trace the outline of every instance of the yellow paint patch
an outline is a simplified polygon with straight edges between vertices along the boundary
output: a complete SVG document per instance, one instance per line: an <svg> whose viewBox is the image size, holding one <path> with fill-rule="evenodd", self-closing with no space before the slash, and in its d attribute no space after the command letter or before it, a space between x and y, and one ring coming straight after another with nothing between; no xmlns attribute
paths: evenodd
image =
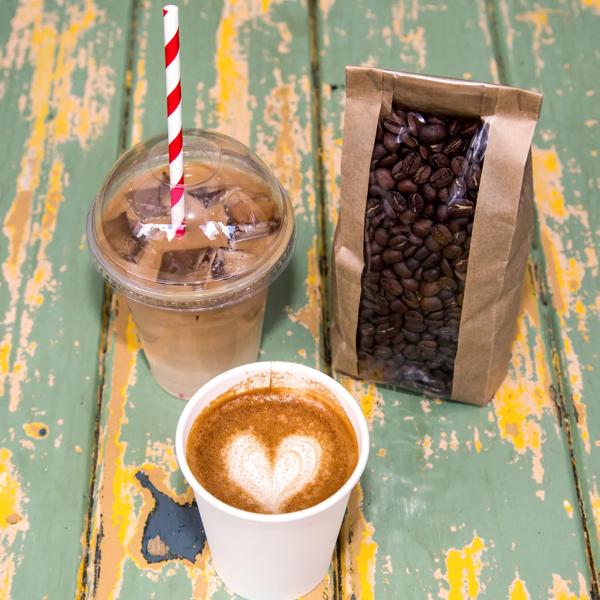
<svg viewBox="0 0 600 600"><path fill-rule="evenodd" d="M26 435L34 439L42 439L47 437L49 432L49 427L45 423L39 422L30 422L22 425L23 430Z"/></svg>
<svg viewBox="0 0 600 600"><path fill-rule="evenodd" d="M362 600L374 600L374 588L376 557L378 546L373 540L374 529L373 525L366 521L362 511L362 491L359 484L351 494L347 512L340 535L341 541L341 556L343 597L350 597L351 595Z"/></svg>
<svg viewBox="0 0 600 600"><path fill-rule="evenodd" d="M353 396L360 404L362 411L366 418L370 428L376 418L381 427L384 423L384 415L383 411L384 401L376 385L372 384L368 384L348 377L340 377L340 382Z"/></svg>
<svg viewBox="0 0 600 600"><path fill-rule="evenodd" d="M586 590L584 577L580 576L579 579L579 594L570 590L570 580L565 580L557 574L552 574L552 586L550 590L550 600L589 600L589 596Z"/></svg>
<svg viewBox="0 0 600 600"><path fill-rule="evenodd" d="M594 479L593 486L589 492L591 507L592 505L592 513L595 526L596 536L597 541L600 543L600 495L598 492L596 481Z"/></svg>
<svg viewBox="0 0 600 600"><path fill-rule="evenodd" d="M563 502L563 507L569 518L572 519L573 517L574 512L573 507L570 502L566 499Z"/></svg>
<svg viewBox="0 0 600 600"><path fill-rule="evenodd" d="M475 449L477 453L480 453L482 448L482 444L480 438L478 428L474 428L473 436L473 440Z"/></svg>
<svg viewBox="0 0 600 600"><path fill-rule="evenodd" d="M535 147L533 151L534 184L541 223L541 240L547 263L554 305L560 322L563 345L567 361L567 374L572 390L572 399L578 414L577 427L586 452L591 452L591 447L587 417L587 408L583 400L583 385L582 368L570 338L571 324L573 317L584 341L588 340L588 328L586 322L588 310L581 296L585 275L595 278L598 267L598 258L586 210L582 206L572 205L566 211L562 182L562 169L556 149L552 148L543 150ZM567 219L576 219L580 222L581 236L586 247L585 260L573 255L573 250L565 246L564 232L557 230L555 223L565 223Z"/></svg>
<svg viewBox="0 0 600 600"><path fill-rule="evenodd" d="M318 351L320 336L321 310L320 281L320 275L318 266L317 249L317 237L313 236L312 246L308 249L306 262L308 271L305 281L305 291L307 300L305 305L296 311L291 311L288 307L288 315L291 320L304 326L310 333L315 342L315 358L318 365L319 357Z"/></svg>
<svg viewBox="0 0 600 600"><path fill-rule="evenodd" d="M551 215L558 220L563 220L568 216L564 196L564 192L561 179L562 177L562 167L556 149L553 147L549 149L534 148L532 157L534 177L534 188L538 204L543 210L545 214Z"/></svg>
<svg viewBox="0 0 600 600"><path fill-rule="evenodd" d="M552 414L553 407L549 392L550 380L546 365L544 345L540 335L541 327L540 316L537 309L536 293L530 278L527 278L512 351L512 369L496 393L492 406L501 438L509 442L519 455L531 454L532 460L532 478L540 486L544 478L543 457L544 430L541 421L545 414Z"/></svg>
<svg viewBox="0 0 600 600"><path fill-rule="evenodd" d="M20 510L20 485L16 478L14 468L12 462L12 452L6 448L0 448L0 530L5 529L11 525L10 519L12 515L19 514Z"/></svg>
<svg viewBox="0 0 600 600"><path fill-rule="evenodd" d="M18 536L23 534L29 527L27 518L24 514L24 505L27 500L24 496L21 484L18 479L17 472L13 462L13 455L10 449L0 447L0 549L0 600L9 600L13 597L12 592L12 583L15 572L15 555L11 548Z"/></svg>
<svg viewBox="0 0 600 600"><path fill-rule="evenodd" d="M586 9L591 9L595 11L596 13L600 13L600 0L580 0L581 6Z"/></svg>
<svg viewBox="0 0 600 600"><path fill-rule="evenodd" d="M542 57L541 50L542 45L546 45L554 43L553 32L549 22L549 15L553 12L559 12L544 8L539 8L533 11L517 15L517 20L529 24L533 26L532 41L532 49L536 68L536 72L539 76L544 65L544 61Z"/></svg>
<svg viewBox="0 0 600 600"><path fill-rule="evenodd" d="M273 74L275 85L264 99L265 105L262 122L258 127L257 152L271 168L290 196L297 217L306 212L302 200L305 195L308 199L308 215L313 220L315 215L315 194L313 188L304 189L306 169L302 164L303 157L310 157L312 152L310 121L310 114L303 115L299 113L300 92L306 105L310 105L310 85L303 85L303 81L297 81L295 76L291 76L284 83L280 70L276 68ZM302 129L301 122L307 122L307 129ZM310 186L310 173L306 183Z"/></svg>
<svg viewBox="0 0 600 600"><path fill-rule="evenodd" d="M511 585L509 589L509 600L530 600L530 595L526 587L525 583L517 574Z"/></svg>
<svg viewBox="0 0 600 600"><path fill-rule="evenodd" d="M138 143L143 139L143 119L145 111L145 102L147 90L147 79L146 66L149 25L149 20L152 13L152 8L149 2L145 1L141 13L138 31L141 32L137 39L137 44L138 58L135 69L135 84L133 90L133 96L131 138L132 145ZM133 77L133 73L127 73L130 79Z"/></svg>
<svg viewBox="0 0 600 600"><path fill-rule="evenodd" d="M446 552L446 572L445 576L449 589L440 591L440 596L448 600L459 600L474 599L478 597L483 587L479 579L483 566L481 557L486 548L483 539L475 535L470 543L459 549L452 548Z"/></svg>
<svg viewBox="0 0 600 600"><path fill-rule="evenodd" d="M422 26L417 26L409 29L407 26L407 19L405 3L400 2L392 6L391 11L391 21L393 32L396 37L400 42L400 47L399 56L404 63L421 70L425 69L426 65L426 42L425 31ZM414 22L418 20L419 3L412 4L413 13L410 17L410 21Z"/></svg>
<svg viewBox="0 0 600 600"><path fill-rule="evenodd" d="M217 75L216 86L211 90L210 95L215 102L220 131L235 137L244 143L249 144L250 138L250 125L252 117L251 107L252 99L249 93L248 50L242 47L239 37L248 21L260 15L262 8L261 4L244 2L237 0L232 0L225 4L217 33L217 44L215 62L215 71Z"/></svg>

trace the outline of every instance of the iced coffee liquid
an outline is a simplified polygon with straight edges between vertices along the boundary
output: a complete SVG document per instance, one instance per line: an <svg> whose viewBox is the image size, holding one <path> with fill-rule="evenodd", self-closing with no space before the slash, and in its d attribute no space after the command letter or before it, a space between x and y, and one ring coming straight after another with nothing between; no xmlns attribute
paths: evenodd
<svg viewBox="0 0 600 600"><path fill-rule="evenodd" d="M247 511L272 514L298 511L317 504L334 494L350 477L358 461L358 446L352 425L341 407L315 393L287 388L263 388L240 393L226 394L210 403L197 417L188 436L186 454L191 471L206 490L227 504Z"/></svg>
<svg viewBox="0 0 600 600"><path fill-rule="evenodd" d="M156 306L129 296L127 300L154 377L168 392L187 399L210 378L232 367L257 360L267 293L265 288L224 307L199 310L182 309L175 306L179 295L194 290L227 288L231 281L241 278L259 262L269 261L268 247L279 224L280 215L270 189L251 174L223 165L215 176L203 163L189 162L186 166L185 204L186 208L185 235L176 238L169 234L170 212L170 192L167 173L159 169L138 173L117 190L103 214L103 233L119 267L128 273L132 273L167 293L174 301L174 306Z"/></svg>

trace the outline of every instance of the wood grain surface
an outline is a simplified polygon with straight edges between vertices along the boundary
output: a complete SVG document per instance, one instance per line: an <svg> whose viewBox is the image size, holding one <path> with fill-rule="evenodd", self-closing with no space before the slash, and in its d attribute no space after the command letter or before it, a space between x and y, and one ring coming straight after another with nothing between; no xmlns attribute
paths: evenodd
<svg viewBox="0 0 600 600"><path fill-rule="evenodd" d="M329 371L329 253L338 210L345 64L360 64L517 85L545 92L544 105L534 144L537 228L509 374L490 406L482 409L439 401L339 377L363 408L372 429L372 454L360 487L353 493L329 574L306 599L430 598L593 599L599 597L600 529L600 389L597 371L600 301L598 279L599 57L600 5L597 0L354 1L338 0L189 0L180 2L184 126L218 129L251 146L273 170L293 199L299 238L292 264L270 291L260 358L297 361ZM124 148L165 130L161 2L153 0L4 0L0 5L0 163L0 262L0 599L231 598L213 569L192 494L177 469L173 442L175 425L183 405L154 384L124 300L106 290L89 260L84 235L85 214L109 167Z"/></svg>

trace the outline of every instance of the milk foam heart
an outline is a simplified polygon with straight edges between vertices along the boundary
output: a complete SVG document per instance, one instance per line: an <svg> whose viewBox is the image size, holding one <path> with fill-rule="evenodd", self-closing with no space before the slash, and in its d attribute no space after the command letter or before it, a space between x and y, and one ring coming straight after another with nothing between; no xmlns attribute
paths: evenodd
<svg viewBox="0 0 600 600"><path fill-rule="evenodd" d="M291 435L283 439L277 449L273 464L269 459L264 445L252 434L243 434L234 438L227 450L227 466L229 478L241 487L268 511L274 513L279 512L287 500L305 488L314 479L318 472L321 458L321 447L315 438L302 435Z"/></svg>

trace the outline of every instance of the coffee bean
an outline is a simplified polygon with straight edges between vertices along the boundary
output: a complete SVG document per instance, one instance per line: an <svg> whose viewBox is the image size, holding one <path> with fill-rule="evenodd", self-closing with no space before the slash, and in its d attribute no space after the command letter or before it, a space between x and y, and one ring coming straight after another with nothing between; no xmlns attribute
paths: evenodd
<svg viewBox="0 0 600 600"><path fill-rule="evenodd" d="M431 174L431 168L427 165L421 165L412 176L412 181L418 185L425 184L428 180Z"/></svg>
<svg viewBox="0 0 600 600"><path fill-rule="evenodd" d="M428 248L424 246L419 247L413 256L418 261L422 262L429 256L430 252ZM423 271L422 267L416 271ZM419 278L415 274L415 278Z"/></svg>
<svg viewBox="0 0 600 600"><path fill-rule="evenodd" d="M405 174L410 175L414 174L418 170L421 165L421 155L417 152L411 152L403 159L402 164L402 169Z"/></svg>
<svg viewBox="0 0 600 600"><path fill-rule="evenodd" d="M439 279L440 277L440 270L437 268L430 268L432 269L427 269L423 271L423 279L428 282L433 282Z"/></svg>
<svg viewBox="0 0 600 600"><path fill-rule="evenodd" d="M449 277L444 276L439 278L438 283L441 289L451 291L455 290L457 288L457 284L455 280Z"/></svg>
<svg viewBox="0 0 600 600"><path fill-rule="evenodd" d="M440 252L432 252L422 263L423 268L430 269L435 267L439 264L442 257Z"/></svg>
<svg viewBox="0 0 600 600"><path fill-rule="evenodd" d="M420 188L420 192L426 202L434 202L437 197L437 190L429 183L424 183Z"/></svg>
<svg viewBox="0 0 600 600"><path fill-rule="evenodd" d="M451 163L450 159L444 154L439 152L437 152L430 156L430 163L433 169L438 169L442 168L449 167Z"/></svg>
<svg viewBox="0 0 600 600"><path fill-rule="evenodd" d="M395 134L399 134L401 130L407 124L404 122L398 122L392 115L384 120L382 124L384 129L391 133Z"/></svg>
<svg viewBox="0 0 600 600"><path fill-rule="evenodd" d="M432 226L432 222L427 219L420 219L414 223L412 227L412 232L416 235L420 237L424 238L428 235L430 231Z"/></svg>
<svg viewBox="0 0 600 600"><path fill-rule="evenodd" d="M430 282L424 282L419 286L419 290L423 297L428 297L437 295L440 290L440 286L434 281Z"/></svg>
<svg viewBox="0 0 600 600"><path fill-rule="evenodd" d="M391 174L394 180L397 181L408 178L404 172L402 167L403 167L403 160L398 160L393 166L391 170Z"/></svg>
<svg viewBox="0 0 600 600"><path fill-rule="evenodd" d="M392 269L399 277L404 278L408 278L412 277L413 271L409 269L405 262L400 262L393 265Z"/></svg>
<svg viewBox="0 0 600 600"><path fill-rule="evenodd" d="M446 127L442 124L434 123L436 124L422 126L419 131L419 139L423 144L428 145L436 144L442 141L446 137L447 133Z"/></svg>
<svg viewBox="0 0 600 600"><path fill-rule="evenodd" d="M436 241L434 239L431 235L428 235L425 240L425 244L428 249L432 252L439 252L442 248L443 246Z"/></svg>
<svg viewBox="0 0 600 600"><path fill-rule="evenodd" d="M432 173L429 181L432 186L437 189L443 188L450 184L454 178L454 173L450 168L446 167L442 167Z"/></svg>
<svg viewBox="0 0 600 600"><path fill-rule="evenodd" d="M435 224L431 230L431 234L433 238L436 242L442 246L445 246L451 243L453 238L452 232L445 225L441 224Z"/></svg>
<svg viewBox="0 0 600 600"><path fill-rule="evenodd" d="M413 149L417 147L418 143L415 138L411 136L409 130L402 130L398 136L399 141L404 144L408 148Z"/></svg>
<svg viewBox="0 0 600 600"><path fill-rule="evenodd" d="M460 177L465 173L468 163L467 157L462 156L455 156L451 161L451 167L456 176Z"/></svg>
<svg viewBox="0 0 600 600"><path fill-rule="evenodd" d="M421 300L420 305L424 313L428 313L440 310L443 306L442 301L438 298L434 296L430 297L426 297Z"/></svg>
<svg viewBox="0 0 600 600"><path fill-rule="evenodd" d="M389 240L389 246L395 250L402 250L406 249L409 245L409 239L404 235L395 236Z"/></svg>
<svg viewBox="0 0 600 600"><path fill-rule="evenodd" d="M452 260L461 257L463 253L463 249L458 245L450 244L443 249L442 253L445 258Z"/></svg>
<svg viewBox="0 0 600 600"><path fill-rule="evenodd" d="M402 314L408 311L409 307L400 299L397 299L392 302L391 302L390 306L391 310L395 313Z"/></svg>
<svg viewBox="0 0 600 600"><path fill-rule="evenodd" d="M464 199L459 199L452 203L448 208L448 214L453 217L468 217L474 214L474 204L472 201Z"/></svg>
<svg viewBox="0 0 600 600"><path fill-rule="evenodd" d="M418 213L411 210L406 210L400 217L400 219L401 223L406 224L411 224L415 222L419 217Z"/></svg>
<svg viewBox="0 0 600 600"><path fill-rule="evenodd" d="M385 228L377 228L374 233L374 239L378 244L382 246L386 246L389 240L389 235Z"/></svg>
<svg viewBox="0 0 600 600"><path fill-rule="evenodd" d="M398 162L398 158L396 154L393 153L381 159L378 163L378 167L387 168L389 168L388 169L392 167Z"/></svg>
<svg viewBox="0 0 600 600"><path fill-rule="evenodd" d="M464 143L460 137L454 137L445 143L443 149L444 153L448 156L453 156L460 153L464 147ZM385 135L384 138L385 141Z"/></svg>
<svg viewBox="0 0 600 600"><path fill-rule="evenodd" d="M408 198L408 209L415 213L420 213L423 209L425 204L423 199L421 195L417 193L411 193Z"/></svg>
<svg viewBox="0 0 600 600"><path fill-rule="evenodd" d="M397 134L389 133L391 132L386 132L383 136L383 144L386 149L390 152L395 152L401 147L401 143Z"/></svg>
<svg viewBox="0 0 600 600"><path fill-rule="evenodd" d="M381 257L384 263L391 264L402 261L404 257L402 252L391 249L386 249L381 253Z"/></svg>
<svg viewBox="0 0 600 600"><path fill-rule="evenodd" d="M389 190L393 189L396 184L394 180L391 175L389 170L384 168L378 168L375 172L376 183L380 187L385 190Z"/></svg>
<svg viewBox="0 0 600 600"><path fill-rule="evenodd" d="M415 292L419 289L419 285L417 281L415 279L411 278L405 278L401 280L401 281L403 288L408 291Z"/></svg>
<svg viewBox="0 0 600 600"><path fill-rule="evenodd" d="M404 193L412 193L418 191L418 186L410 179L402 179L395 184L398 191ZM391 179L391 174L390 177Z"/></svg>

